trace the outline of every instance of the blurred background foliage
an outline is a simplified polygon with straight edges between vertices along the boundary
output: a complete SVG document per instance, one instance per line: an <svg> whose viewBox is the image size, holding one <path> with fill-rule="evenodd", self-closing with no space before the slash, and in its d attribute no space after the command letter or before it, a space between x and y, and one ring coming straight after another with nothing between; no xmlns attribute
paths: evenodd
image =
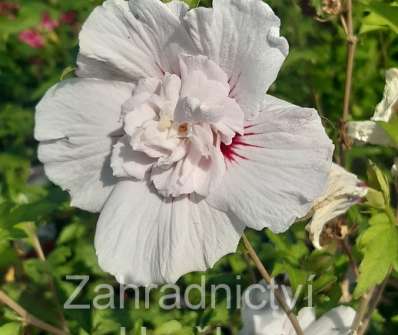
<svg viewBox="0 0 398 335"><path fill-rule="evenodd" d="M96 216L71 208L67 194L46 181L36 155L37 143L33 140L34 111L35 105L48 88L61 79L73 75L74 62L78 51L78 33L82 23L94 7L101 4L100 0L21 0L0 2L0 288L31 313L45 321L60 327L62 320L60 313L63 304L78 284L65 279L66 275L90 275L90 282L76 300L80 303L91 303L96 293L94 288L99 282L113 285L118 293L118 287L113 279L98 268L93 245ZM268 0L282 21L282 31L289 41L291 52L270 93L300 105L317 108L331 137L338 143L343 98L346 62L346 38L339 19L331 6L328 10L324 5L334 1L308 0ZM344 221L354 233L341 239L335 237L323 251L315 251L309 241L304 223L298 223L288 233L277 236L269 232L249 232L249 236L262 259L278 278L295 289L302 285L308 285L311 276L314 293L314 303L320 314L339 304L342 300L356 307L359 301L349 295L353 288L353 282L345 292L343 286L350 267L350 260L346 252L347 243L355 262L361 262L364 252L356 241L357 236L369 228L369 218L377 214L373 209L363 205L352 209ZM133 308L134 296L126 294L127 308L111 310L65 310L63 313L72 334L118 334L121 326L127 327L129 334L140 334L140 326L147 326L150 334L195 334L195 326L221 326L223 334L236 334L241 325L239 310L226 308L226 297L221 294L217 295L217 309L207 307L200 311L192 311L187 308L169 311L161 310L156 302L162 292L155 290L151 296L151 309ZM359 120L369 119L382 96L385 69L398 66L398 1L361 0L354 2L354 24L359 39L355 62L352 99L352 119ZM214 269L206 274L206 285L225 283L234 289L237 284L248 285L259 278L241 247L236 254L223 258ZM391 181L390 170L396 150L374 146L353 147L348 151L347 167L369 183L367 172L369 159L376 163L381 174ZM389 281L379 309L374 314L369 334L398 334L398 277L395 271ZM20 317L8 308L0 306L0 335L44 334L38 330L21 322ZM190 274L178 281L182 289L191 283L200 283L200 274ZM305 289L298 304L307 304ZM365 288L377 284L364 278ZM199 6L210 6L212 1L199 1ZM393 194L390 206L396 206L397 196ZM193 7L198 5L198 0L186 0ZM374 188L386 191L379 182ZM376 238L377 248L383 247Z"/></svg>

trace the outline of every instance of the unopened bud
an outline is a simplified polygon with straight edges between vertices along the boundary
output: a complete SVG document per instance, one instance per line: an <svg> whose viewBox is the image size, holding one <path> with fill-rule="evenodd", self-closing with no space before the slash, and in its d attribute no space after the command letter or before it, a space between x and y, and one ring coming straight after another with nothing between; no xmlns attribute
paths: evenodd
<svg viewBox="0 0 398 335"><path fill-rule="evenodd" d="M328 15L335 16L339 15L342 11L342 5L340 0L323 0L323 4L322 9L323 12Z"/></svg>

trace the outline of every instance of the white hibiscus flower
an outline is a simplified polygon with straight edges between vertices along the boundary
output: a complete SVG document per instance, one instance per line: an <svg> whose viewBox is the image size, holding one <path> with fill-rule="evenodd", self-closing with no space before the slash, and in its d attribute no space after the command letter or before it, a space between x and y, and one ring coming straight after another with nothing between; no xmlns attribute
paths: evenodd
<svg viewBox="0 0 398 335"><path fill-rule="evenodd" d="M321 248L320 238L325 225L334 219L345 213L354 205L360 202L366 195L368 191L368 187L364 183L360 181L356 175L349 172L343 168L336 164L333 164L330 173L325 193L315 201L312 211L313 212L312 219L307 228L311 235L312 242L316 248Z"/></svg>
<svg viewBox="0 0 398 335"><path fill-rule="evenodd" d="M370 121L357 121L349 122L348 127L348 135L355 140L365 143L386 146L396 146L386 132L377 123L377 121L390 122L392 118L398 114L398 68L391 68L386 73L386 84L382 101L377 106L374 115Z"/></svg>
<svg viewBox="0 0 398 335"><path fill-rule="evenodd" d="M273 82L288 52L287 40L279 36L279 20L268 5L259 0L216 0L212 9L200 8L189 10L183 2L175 1L165 4L157 0L108 0L91 14L81 30L77 78L65 81L50 89L37 107L35 137L40 141L39 156L50 179L71 193L72 205L94 212L101 212L96 232L95 245L101 267L116 276L118 282L140 284L174 282L185 273L209 268L223 255L235 251L242 232L246 226L256 229L270 228L275 232L285 231L295 220L308 212L312 203L324 190L331 163L333 147L315 110L296 106L264 94Z"/></svg>
<svg viewBox="0 0 398 335"><path fill-rule="evenodd" d="M348 135L353 139L360 142L384 146L397 147L396 144L384 130L384 129L377 124L377 121L390 122L394 117L398 117L398 68L390 68L386 73L386 83L382 101L377 106L374 115L370 121L362 121L350 122L348 125ZM398 178L398 156L395 160L391 170L393 177Z"/></svg>
<svg viewBox="0 0 398 335"><path fill-rule="evenodd" d="M250 287L244 294L242 313L243 327L238 335L295 335L296 333L291 323L286 314L275 302L276 300L269 286L262 282L260 284ZM315 309L311 307L307 307L303 308L298 312L297 319L305 335L348 335L356 313L351 307L339 306L326 313L316 321ZM289 306L294 308L294 301L290 288L282 287L282 291L286 297Z"/></svg>

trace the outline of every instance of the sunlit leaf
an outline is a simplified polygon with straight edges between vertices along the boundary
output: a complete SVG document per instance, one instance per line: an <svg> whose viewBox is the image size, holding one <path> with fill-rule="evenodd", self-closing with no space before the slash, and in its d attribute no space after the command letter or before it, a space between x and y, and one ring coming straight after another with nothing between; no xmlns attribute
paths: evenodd
<svg viewBox="0 0 398 335"><path fill-rule="evenodd" d="M357 298L364 294L370 289L383 281L398 258L398 227L390 219L386 213L380 213L373 216L370 221L370 227L362 234L358 240L358 246L364 257L360 266L360 274L357 285L355 289L354 296Z"/></svg>

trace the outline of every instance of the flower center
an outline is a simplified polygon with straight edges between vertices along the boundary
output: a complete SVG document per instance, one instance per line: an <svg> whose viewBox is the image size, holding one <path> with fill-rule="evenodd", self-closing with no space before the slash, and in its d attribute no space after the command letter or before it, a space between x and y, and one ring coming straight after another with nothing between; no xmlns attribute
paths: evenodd
<svg viewBox="0 0 398 335"><path fill-rule="evenodd" d="M166 73L162 79L143 79L138 83L133 95L123 106L125 136L115 146L112 158L112 165L115 175L150 180L160 195L167 197L176 197L187 194L196 193L204 197L208 195L212 187L216 187L225 172L226 166L221 147L231 144L235 135L243 133L244 114L235 100L229 97L230 89L227 76L214 62L203 56L185 56L180 56L180 75Z"/></svg>

